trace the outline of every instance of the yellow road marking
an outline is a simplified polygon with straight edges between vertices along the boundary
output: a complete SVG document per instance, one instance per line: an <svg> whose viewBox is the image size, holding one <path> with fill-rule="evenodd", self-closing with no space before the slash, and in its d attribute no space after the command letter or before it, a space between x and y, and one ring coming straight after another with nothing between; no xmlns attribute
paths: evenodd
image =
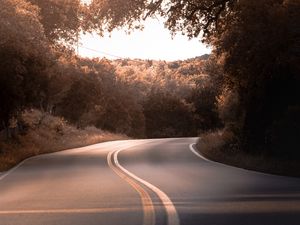
<svg viewBox="0 0 300 225"><path fill-rule="evenodd" d="M98 213L117 212L124 212L133 211L137 211L140 209L137 207L121 207L117 208L89 208L69 209L49 209L29 210L10 210L0 211L0 215L13 214L51 214L70 213Z"/></svg>
<svg viewBox="0 0 300 225"><path fill-rule="evenodd" d="M180 225L180 221L178 216L177 211L174 205L170 199L165 193L155 186L144 180L138 177L129 171L127 170L122 166L120 164L118 161L118 154L122 151L127 149L129 148L123 148L113 152L109 154L111 159L112 154L113 155L115 166L119 168L123 173L122 177L123 176L130 177L136 181L140 182L154 192L155 192L162 202L166 210L167 214L167 224L170 225Z"/></svg>
<svg viewBox="0 0 300 225"><path fill-rule="evenodd" d="M112 155L116 152L110 152L107 157L108 164L112 170L134 188L139 194L141 198L142 202L144 215L143 220L143 225L154 225L155 223L155 213L153 203L149 195L146 190L145 191L141 185L140 185L127 175L123 173L122 172L118 167L113 164L112 159Z"/></svg>

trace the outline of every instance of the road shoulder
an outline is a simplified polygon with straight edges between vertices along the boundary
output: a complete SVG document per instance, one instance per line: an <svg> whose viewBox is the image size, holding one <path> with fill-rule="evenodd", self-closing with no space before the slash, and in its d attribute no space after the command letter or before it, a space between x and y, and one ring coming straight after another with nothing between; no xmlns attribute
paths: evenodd
<svg viewBox="0 0 300 225"><path fill-rule="evenodd" d="M204 140L200 137L197 142L194 146L195 150L202 156L210 161L222 164L261 173L277 175L286 176L296 177L300 177L300 165L299 161L290 159L282 159L269 157L262 154L260 155L256 155L248 154L244 152L234 152L229 149L224 149L224 146L221 144L214 138L210 141L211 140Z"/></svg>

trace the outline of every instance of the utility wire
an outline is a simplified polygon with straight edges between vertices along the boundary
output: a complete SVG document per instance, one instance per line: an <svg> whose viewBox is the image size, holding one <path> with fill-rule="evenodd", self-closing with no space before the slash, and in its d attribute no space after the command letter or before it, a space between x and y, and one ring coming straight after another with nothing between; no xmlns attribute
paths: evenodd
<svg viewBox="0 0 300 225"><path fill-rule="evenodd" d="M129 58L126 58L112 54L102 51L97 50L90 48L86 47L81 44L80 47L91 51L103 54L109 56L117 58L126 60L127 59Z"/></svg>
<svg viewBox="0 0 300 225"><path fill-rule="evenodd" d="M134 61L140 63L141 61L145 61L148 59L131 59L127 57L127 58L119 56L106 52L94 49L87 47L83 46L80 42L80 48L82 48L98 53L109 56L114 57L118 59L127 60Z"/></svg>

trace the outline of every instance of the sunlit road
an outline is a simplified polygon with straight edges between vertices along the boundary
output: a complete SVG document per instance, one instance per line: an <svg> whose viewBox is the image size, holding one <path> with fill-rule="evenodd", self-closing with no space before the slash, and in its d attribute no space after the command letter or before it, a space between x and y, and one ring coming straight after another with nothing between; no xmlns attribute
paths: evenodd
<svg viewBox="0 0 300 225"><path fill-rule="evenodd" d="M153 225L195 225L300 225L300 179L268 175L244 170L207 161L201 158L191 151L190 144L195 142L196 138L181 138L177 139L138 140L109 142L37 157L27 160L18 167L5 174L0 175L0 225Z"/></svg>

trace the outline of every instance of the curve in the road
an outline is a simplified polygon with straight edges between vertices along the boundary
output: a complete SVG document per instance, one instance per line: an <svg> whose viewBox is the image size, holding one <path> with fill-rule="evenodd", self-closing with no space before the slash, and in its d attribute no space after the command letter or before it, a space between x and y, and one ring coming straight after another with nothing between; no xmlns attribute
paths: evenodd
<svg viewBox="0 0 300 225"><path fill-rule="evenodd" d="M219 162L215 162L208 159L199 153L194 147L195 143L193 143L189 145L190 150L197 156L204 160L208 162L217 163Z"/></svg>
<svg viewBox="0 0 300 225"><path fill-rule="evenodd" d="M180 221L175 207L173 203L167 195L161 190L155 186L148 182L140 178L132 173L126 169L119 163L118 158L118 154L122 151L126 150L128 148L123 148L109 153L107 158L109 166L122 178L128 182L141 196L144 209L144 225L149 223L150 220L153 225L155 220L154 217L154 209L151 198L149 196L149 195L138 182L144 185L154 192L160 199L166 211L167 215L167 225L179 225ZM148 218L151 210L153 210L152 214L153 216L152 218ZM151 206L149 209L149 202L151 201ZM148 197L151 199L149 201Z"/></svg>

